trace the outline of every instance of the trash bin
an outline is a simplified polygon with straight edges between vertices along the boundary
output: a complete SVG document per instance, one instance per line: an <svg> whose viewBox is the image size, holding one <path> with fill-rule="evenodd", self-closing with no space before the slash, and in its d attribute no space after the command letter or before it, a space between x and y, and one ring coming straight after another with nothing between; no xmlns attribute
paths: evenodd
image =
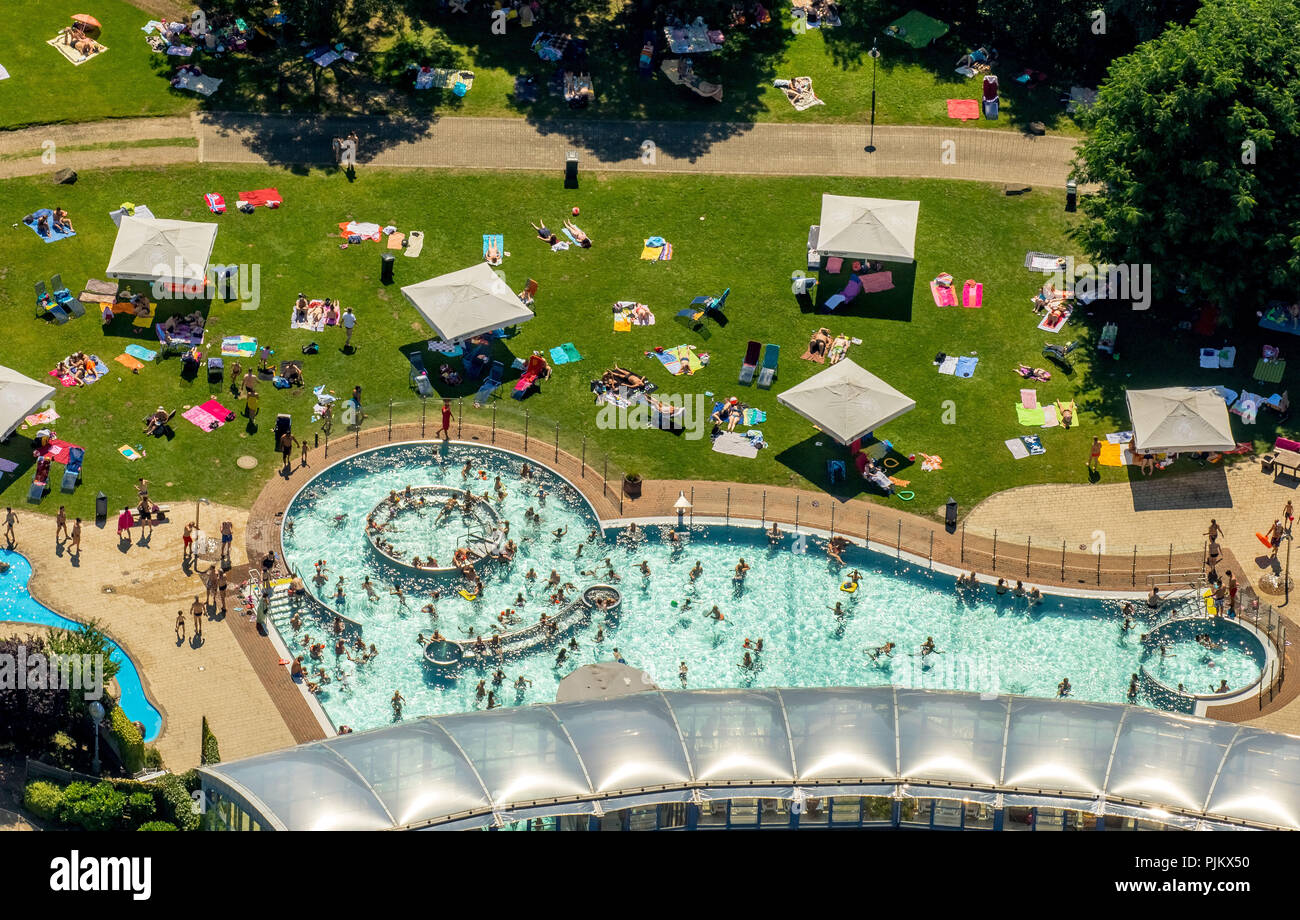
<svg viewBox="0 0 1300 920"><path fill-rule="evenodd" d="M101 491L97 493L95 509L96 519L97 523L102 523L106 521L108 513L108 500L106 494Z"/></svg>
<svg viewBox="0 0 1300 920"><path fill-rule="evenodd" d="M1077 185L1074 179L1067 180L1066 193L1066 201L1065 210L1072 213L1076 211L1077 203Z"/></svg>
<svg viewBox="0 0 1300 920"><path fill-rule="evenodd" d="M578 155L576 150L569 150L566 156L564 188L569 189L574 189L578 188Z"/></svg>
<svg viewBox="0 0 1300 920"><path fill-rule="evenodd" d="M950 496L945 507L945 523L947 531L951 533L955 531L958 517L958 504L956 500Z"/></svg>
<svg viewBox="0 0 1300 920"><path fill-rule="evenodd" d="M286 433L291 433L291 415L282 413L277 415L274 430L274 444L278 450L281 436Z"/></svg>
<svg viewBox="0 0 1300 920"><path fill-rule="evenodd" d="M388 285L393 283L394 279L394 269L395 257L390 253L386 253L382 256L381 267L381 283Z"/></svg>

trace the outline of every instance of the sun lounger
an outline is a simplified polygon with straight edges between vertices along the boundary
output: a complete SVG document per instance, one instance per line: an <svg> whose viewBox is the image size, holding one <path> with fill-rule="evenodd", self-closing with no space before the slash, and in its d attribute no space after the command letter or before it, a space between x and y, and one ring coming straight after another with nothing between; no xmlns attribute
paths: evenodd
<svg viewBox="0 0 1300 920"><path fill-rule="evenodd" d="M1117 323L1106 323L1103 328L1102 333L1097 346L1098 350L1106 353L1113 354L1115 349L1118 331Z"/></svg>
<svg viewBox="0 0 1300 920"><path fill-rule="evenodd" d="M61 483L61 491L68 493L74 492L81 479L81 475L84 458L84 449L78 446L70 448L69 457Z"/></svg>
<svg viewBox="0 0 1300 920"><path fill-rule="evenodd" d="M479 407L488 401L502 384L504 373L504 364L500 361L495 361L492 365L488 375L474 398L474 407Z"/></svg>
<svg viewBox="0 0 1300 920"><path fill-rule="evenodd" d="M37 473L34 477L30 486L28 496L28 501L32 503L38 503L43 499L44 495L48 488L48 478L35 478L41 474Z"/></svg>
<svg viewBox="0 0 1300 920"><path fill-rule="evenodd" d="M739 383L748 385L752 383L761 352L760 342L749 339L739 376Z"/></svg>
<svg viewBox="0 0 1300 920"><path fill-rule="evenodd" d="M777 372L779 357L779 345L770 343L765 346L762 367L758 375L757 386L761 388L769 388L772 384Z"/></svg>

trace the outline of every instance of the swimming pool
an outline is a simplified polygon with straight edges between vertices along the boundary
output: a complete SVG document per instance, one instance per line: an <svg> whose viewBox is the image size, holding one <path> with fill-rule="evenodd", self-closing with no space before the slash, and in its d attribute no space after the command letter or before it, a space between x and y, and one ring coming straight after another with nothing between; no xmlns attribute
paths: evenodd
<svg viewBox="0 0 1300 920"><path fill-rule="evenodd" d="M699 525L685 530L677 547L667 541L668 528L649 527L634 541L618 530L605 533L582 494L553 473L537 467L531 482L520 481L521 457L478 445L422 443L383 447L342 461L307 483L286 511L283 550L317 596L359 623L380 654L364 665L336 658L330 648L312 666L335 672L318 697L330 720L359 730L390 722L394 690L406 699L405 714L448 713L485 707L475 690L481 679L503 705L553 701L559 679L581 664L620 657L651 674L663 688L680 687L679 665L687 663L687 687L840 686L888 685L1056 696L1058 683L1068 677L1076 699L1123 703L1146 650L1139 636L1157 623L1144 609L1126 633L1115 601L1049 595L1037 606L986 586L965 597L954 590L950 577L855 546L844 553L844 568L827 558L821 538L801 540L787 533L775 546L756 528ZM466 586L459 577L415 572L384 559L366 539L364 513L407 485L442 485L486 494L520 548L513 562L482 564L483 596L470 600L456 592ZM554 569L571 600L593 584L612 583L622 592L621 609L561 635L563 641L505 660L502 685L493 687L493 667L471 662L450 673L424 663L417 638L438 629L450 639L489 638L502 609L515 608L524 627L558 611L546 582ZM1245 644L1213 657L1182 655L1177 665L1187 685L1245 687L1260 677L1260 658ZM763 652L754 667L743 667L745 640L763 639ZM281 615L275 622L290 648L302 650L302 641ZM840 585L855 567L864 575L856 592L845 592ZM894 653L872 662L866 651L893 641ZM312 566L324 557L328 569L320 585L311 584ZM308 621L301 631L325 642L319 623ZM932 636L939 653L923 657L918 650ZM751 567L743 581L733 578L742 556ZM344 601L332 599L339 575L344 576ZM372 601L360 585L368 575L376 595ZM541 514L541 523L524 523L529 508ZM502 477L506 497L495 496L495 476ZM559 644L566 646L566 662L555 666ZM698 560L703 571L693 582L688 575ZM513 685L520 675L532 682L519 691ZM715 604L725 619L708 616ZM436 616L420 611L432 601Z"/></svg>
<svg viewBox="0 0 1300 920"><path fill-rule="evenodd" d="M32 573L30 562L21 553L0 548L0 560L9 564L10 570L0 575L0 620L65 629L77 629L81 624L58 614L33 599L27 587ZM115 678L121 691L119 704L130 719L144 726L144 740L148 742L156 738L162 728L162 717L146 697L139 675L132 660L114 643L110 658L121 666ZM21 633L21 627L14 627L4 628L6 633Z"/></svg>

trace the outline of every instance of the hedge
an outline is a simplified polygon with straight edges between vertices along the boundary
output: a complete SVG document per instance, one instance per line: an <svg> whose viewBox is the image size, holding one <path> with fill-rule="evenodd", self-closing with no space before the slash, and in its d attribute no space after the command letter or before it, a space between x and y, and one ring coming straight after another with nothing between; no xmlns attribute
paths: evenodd
<svg viewBox="0 0 1300 920"><path fill-rule="evenodd" d="M132 774L140 772L144 767L145 758L143 738L120 706L114 706L109 717L109 731L115 740L127 771Z"/></svg>
<svg viewBox="0 0 1300 920"><path fill-rule="evenodd" d="M141 825L137 830L145 832L160 831L175 831L179 829L176 826L166 821L152 821Z"/></svg>
<svg viewBox="0 0 1300 920"><path fill-rule="evenodd" d="M218 763L221 761L217 739L211 730L207 718L203 715L201 734L202 738L201 751L201 764L206 765Z"/></svg>
<svg viewBox="0 0 1300 920"><path fill-rule="evenodd" d="M186 831L198 830L200 817L194 806L194 801L182 780L173 774L168 774L155 783L158 799L158 813L161 818L174 822L179 829Z"/></svg>
<svg viewBox="0 0 1300 920"><path fill-rule="evenodd" d="M27 783L24 793L23 804L25 809L40 818L51 821L56 821L64 803L64 792L61 787L51 782L40 780L35 780Z"/></svg>
<svg viewBox="0 0 1300 920"><path fill-rule="evenodd" d="M59 812L59 820L68 825L78 825L88 831L105 831L117 829L123 825L126 818L127 797L107 781L92 785L85 782L74 782L65 788L63 802Z"/></svg>

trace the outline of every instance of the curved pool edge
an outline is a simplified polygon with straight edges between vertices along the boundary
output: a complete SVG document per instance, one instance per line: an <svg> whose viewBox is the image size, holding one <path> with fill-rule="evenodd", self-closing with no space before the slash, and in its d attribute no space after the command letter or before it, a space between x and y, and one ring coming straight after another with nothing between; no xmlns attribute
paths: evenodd
<svg viewBox="0 0 1300 920"><path fill-rule="evenodd" d="M146 702L159 716L159 729L153 737L144 739L145 743L154 744L166 733L169 721L167 711L153 691L148 677L142 667L137 664L138 658L132 655L129 646L113 633L110 623L100 622L99 627L106 637L110 639L130 662L140 681L142 693ZM28 555L17 549L8 549L7 551L22 557L28 564L30 571L25 588L31 598L56 616L78 625L85 625L85 621L78 618L59 611L45 599L41 585L44 577L42 570L32 560ZM19 624L23 621L4 621Z"/></svg>

